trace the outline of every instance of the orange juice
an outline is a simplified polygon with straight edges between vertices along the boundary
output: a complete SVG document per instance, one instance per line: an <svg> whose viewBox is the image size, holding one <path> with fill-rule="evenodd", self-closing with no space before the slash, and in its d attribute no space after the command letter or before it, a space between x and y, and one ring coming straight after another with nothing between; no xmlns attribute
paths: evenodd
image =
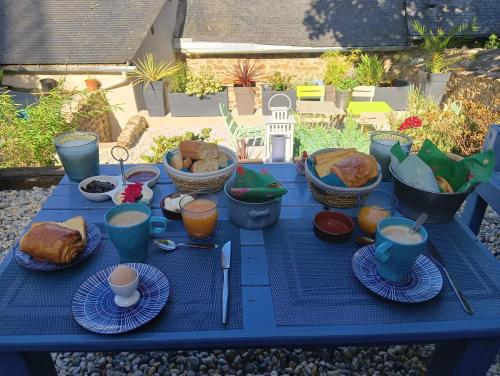
<svg viewBox="0 0 500 376"><path fill-rule="evenodd" d="M209 237L213 233L216 226L218 214L217 213L217 204L211 200L205 199L196 199L187 203L182 206L182 219L185 227L188 234L194 238L201 239Z"/></svg>
<svg viewBox="0 0 500 376"><path fill-rule="evenodd" d="M376 227L379 222L383 219L391 216L391 211L374 206L364 206L359 209L358 215L358 222L361 229L366 233L373 236L376 232Z"/></svg>

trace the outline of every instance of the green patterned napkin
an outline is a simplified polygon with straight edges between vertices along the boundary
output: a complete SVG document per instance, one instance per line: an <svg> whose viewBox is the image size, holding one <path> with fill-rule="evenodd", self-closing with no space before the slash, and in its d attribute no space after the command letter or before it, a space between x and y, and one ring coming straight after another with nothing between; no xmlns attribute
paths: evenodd
<svg viewBox="0 0 500 376"><path fill-rule="evenodd" d="M236 174L233 187L229 190L232 196L242 201L249 202L265 202L273 199L278 198L287 193L287 189L282 187L282 186L273 176L269 174L267 170L262 170L261 172L257 172L239 165L236 170Z"/></svg>

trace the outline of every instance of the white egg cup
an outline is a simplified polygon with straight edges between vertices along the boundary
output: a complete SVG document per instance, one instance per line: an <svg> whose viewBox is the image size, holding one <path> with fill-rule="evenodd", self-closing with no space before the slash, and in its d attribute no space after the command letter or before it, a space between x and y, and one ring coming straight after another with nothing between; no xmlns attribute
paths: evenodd
<svg viewBox="0 0 500 376"><path fill-rule="evenodd" d="M118 306L124 308L129 307L137 303L140 297L140 294L138 290L139 274L136 270L132 268L136 275L135 279L131 282L129 284L120 286L112 284L110 280L110 275L108 278L108 282L111 289L115 293L114 299L114 303Z"/></svg>

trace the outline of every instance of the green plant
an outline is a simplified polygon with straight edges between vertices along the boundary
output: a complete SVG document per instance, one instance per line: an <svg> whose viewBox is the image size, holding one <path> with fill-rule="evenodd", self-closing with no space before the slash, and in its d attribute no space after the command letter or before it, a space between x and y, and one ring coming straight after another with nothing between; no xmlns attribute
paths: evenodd
<svg viewBox="0 0 500 376"><path fill-rule="evenodd" d="M309 154L324 148L354 148L362 152L368 152L369 146L369 135L360 128L353 117L347 115L343 129L339 129L320 122L314 124L304 123L300 117L296 116L297 121L294 134L294 155L299 156L306 150Z"/></svg>
<svg viewBox="0 0 500 376"><path fill-rule="evenodd" d="M0 67L0 86L1 86L3 78L4 78L4 72Z"/></svg>
<svg viewBox="0 0 500 376"><path fill-rule="evenodd" d="M496 34L491 34L486 42L484 46L485 49L495 49L499 48L499 42L498 38Z"/></svg>
<svg viewBox="0 0 500 376"><path fill-rule="evenodd" d="M52 166L56 163L53 141L55 137L64 132L76 129L82 119L99 116L116 108L103 101L104 92L100 91L94 92L89 92L85 90L77 91L66 91L62 89L62 85L58 85L55 89L40 96L37 103L29 105L20 111L9 92L0 93L0 142L3 146L0 151L0 167L15 167L24 166L28 167L45 166Z"/></svg>
<svg viewBox="0 0 500 376"><path fill-rule="evenodd" d="M358 82L357 80L353 78L347 77L340 81L340 82L336 88L337 90L346 92L347 91L352 91L357 85L358 87Z"/></svg>
<svg viewBox="0 0 500 376"><path fill-rule="evenodd" d="M462 41L466 39L462 34L469 32L475 32L479 30L475 17L471 23L465 22L452 28L447 33L444 29L438 28L435 33L431 30L428 30L423 24L416 20L414 20L410 23L410 27L419 34L423 41L420 47L424 54L424 69L429 72L434 73L443 73L449 71L452 65L460 60L457 58L448 58L444 51L454 43L461 39Z"/></svg>
<svg viewBox="0 0 500 376"><path fill-rule="evenodd" d="M230 75L230 79L234 84L234 86L241 87L251 87L255 86L256 81L263 78L263 71L264 67L263 64L259 64L252 62L248 60L238 60L236 64L235 62L232 67L233 71Z"/></svg>
<svg viewBox="0 0 500 376"><path fill-rule="evenodd" d="M138 59L136 62L136 70L129 73L129 76L133 77L135 85L140 83L145 88L153 82L158 81L164 81L178 69L178 65L176 63L158 59L151 53L147 53L143 59Z"/></svg>
<svg viewBox="0 0 500 376"><path fill-rule="evenodd" d="M376 55L372 55L364 53L360 55L359 63L356 69L356 78L360 85L372 85L374 86L380 83L385 72L383 64Z"/></svg>
<svg viewBox="0 0 500 376"><path fill-rule="evenodd" d="M202 98L209 94L212 94L224 90L221 82L215 75L211 70L205 68L198 72L194 72L188 69L187 76L187 83L185 89L186 94L191 95L195 95L200 98Z"/></svg>
<svg viewBox="0 0 500 376"><path fill-rule="evenodd" d="M277 91L285 91L291 88L292 87L291 82L291 77L289 76L283 75L279 72L274 72L273 75L269 76L268 79L269 84L272 90Z"/></svg>
<svg viewBox="0 0 500 376"><path fill-rule="evenodd" d="M358 59L360 53L357 49L348 53L336 51L328 51L322 54L320 57L326 61L326 67L324 77L324 81L326 85L333 85L336 89L344 79L354 75L354 69L355 63Z"/></svg>
<svg viewBox="0 0 500 376"><path fill-rule="evenodd" d="M178 69L170 75L167 79L169 92L174 93L186 93L186 88L188 81L188 76L189 68L185 62L180 62L182 63L178 63Z"/></svg>
<svg viewBox="0 0 500 376"><path fill-rule="evenodd" d="M182 135L170 137L161 136L153 138L154 145L152 145L150 150L152 154L150 155L141 155L141 158L148 163L162 163L164 156L168 151L178 147L179 143L184 140L205 141L209 139L212 129L210 128L203 128L200 134L196 134L192 132L187 132Z"/></svg>

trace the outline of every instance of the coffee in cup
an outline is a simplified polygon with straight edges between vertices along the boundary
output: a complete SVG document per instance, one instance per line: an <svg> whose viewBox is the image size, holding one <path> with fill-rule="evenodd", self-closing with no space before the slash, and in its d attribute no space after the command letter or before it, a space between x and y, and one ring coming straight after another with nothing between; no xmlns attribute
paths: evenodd
<svg viewBox="0 0 500 376"><path fill-rule="evenodd" d="M109 219L109 223L114 226L121 227L127 227L135 225L144 221L148 219L148 215L143 212L135 210L131 210L129 211L121 212L114 215Z"/></svg>
<svg viewBox="0 0 500 376"><path fill-rule="evenodd" d="M384 218L377 226L375 257L377 261L377 271L380 276L389 281L396 282L400 282L404 280L417 259L423 252L426 248L427 236L426 230L421 226L415 235L408 232L416 222L405 218L397 217Z"/></svg>
<svg viewBox="0 0 500 376"><path fill-rule="evenodd" d="M414 244L422 242L423 239L421 234L417 232L410 232L410 228L405 226L397 225L391 225L382 229L382 233L390 240L397 243L404 244Z"/></svg>

